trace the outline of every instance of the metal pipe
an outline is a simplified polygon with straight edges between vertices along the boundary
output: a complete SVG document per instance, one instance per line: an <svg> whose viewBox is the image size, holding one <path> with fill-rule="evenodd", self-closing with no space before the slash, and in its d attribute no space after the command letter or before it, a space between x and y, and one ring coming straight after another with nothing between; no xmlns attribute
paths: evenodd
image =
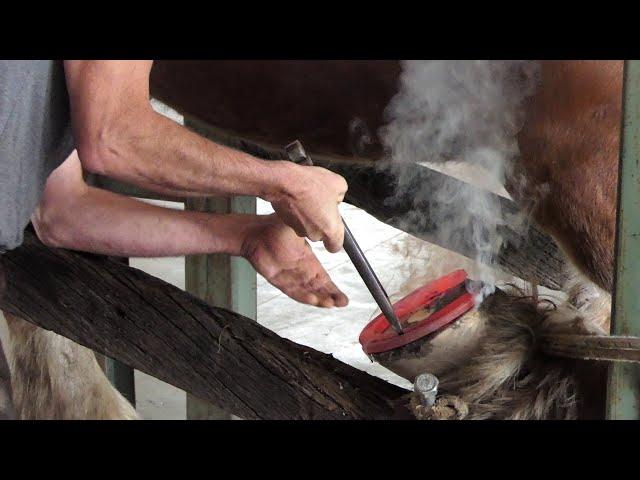
<svg viewBox="0 0 640 480"><path fill-rule="evenodd" d="M343 247L382 312L392 327L398 334L402 334L403 330L395 313L392 305L385 290L353 236L353 235L343 219L344 229L344 240Z"/></svg>
<svg viewBox="0 0 640 480"><path fill-rule="evenodd" d="M625 61L623 88L623 113L621 135L621 151L619 171L617 228L616 241L616 261L611 330L612 335L627 336L640 336L640 296L638 291L640 284L640 60ZM627 363L614 363L610 368L607 395L607 419L640 419L640 365Z"/></svg>
<svg viewBox="0 0 640 480"><path fill-rule="evenodd" d="M344 238L343 247L377 304L393 329L399 334L403 333L402 327L385 290L355 239L353 235L343 219L344 231ZM307 154L300 142L296 140L285 147L288 158L293 162L302 165L312 166L313 162Z"/></svg>

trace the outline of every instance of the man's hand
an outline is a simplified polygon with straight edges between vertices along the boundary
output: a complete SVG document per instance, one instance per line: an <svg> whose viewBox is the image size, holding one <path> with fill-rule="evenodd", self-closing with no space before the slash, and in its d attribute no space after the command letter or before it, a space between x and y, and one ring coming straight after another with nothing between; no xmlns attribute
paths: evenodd
<svg viewBox="0 0 640 480"><path fill-rule="evenodd" d="M300 238L291 228L286 225L275 215L264 216L248 233L242 248L242 254L265 279L290 297L300 302L321 307L342 307L348 305L348 299L337 287L332 281L313 253L309 245L304 238Z"/></svg>
<svg viewBox="0 0 640 480"><path fill-rule="evenodd" d="M344 229L338 206L345 196L348 186L343 177L321 167L301 166L292 164L292 171L284 193L275 198L270 200L275 211L281 219L301 237L307 237L312 241L322 241L329 252L335 253L342 248L344 236Z"/></svg>

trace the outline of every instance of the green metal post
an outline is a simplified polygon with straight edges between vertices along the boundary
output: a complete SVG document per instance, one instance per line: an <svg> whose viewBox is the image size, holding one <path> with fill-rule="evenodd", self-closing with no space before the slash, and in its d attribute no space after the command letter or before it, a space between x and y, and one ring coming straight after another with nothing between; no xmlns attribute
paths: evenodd
<svg viewBox="0 0 640 480"><path fill-rule="evenodd" d="M623 116L618 191L618 211L616 253L616 278L613 295L612 335L631 336L640 336L640 144L640 60L625 61L623 91ZM610 367L607 397L607 419L640 419L640 365L628 363L615 363Z"/></svg>
<svg viewBox="0 0 640 480"><path fill-rule="evenodd" d="M196 295L213 305L230 309L252 319L257 319L257 278L255 270L245 259L222 254L188 256L185 260L185 290ZM234 197L227 198L189 199L185 200L185 209L219 213L237 213L256 214L256 199L252 197ZM187 395L187 419L231 419L230 415L219 408L190 395ZM221 139L203 123L185 117L185 125L200 134L220 143Z"/></svg>
<svg viewBox="0 0 640 480"><path fill-rule="evenodd" d="M111 384L135 407L136 403L135 390L135 374L134 369L116 360L98 353L94 352L97 360ZM84 172L85 181L90 185L100 188L99 180L95 175ZM123 263L129 266L129 259L124 257L111 257L112 259Z"/></svg>
<svg viewBox="0 0 640 480"><path fill-rule="evenodd" d="M116 360L109 357L105 357L105 374L114 387L135 407L136 403L135 390L134 369Z"/></svg>

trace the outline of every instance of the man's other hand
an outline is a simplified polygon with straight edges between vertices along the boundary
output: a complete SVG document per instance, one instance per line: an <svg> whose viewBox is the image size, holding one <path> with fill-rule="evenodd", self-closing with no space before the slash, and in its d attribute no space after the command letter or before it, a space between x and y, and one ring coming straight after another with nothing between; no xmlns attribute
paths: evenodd
<svg viewBox="0 0 640 480"><path fill-rule="evenodd" d="M332 281L312 251L307 241L296 234L293 229L284 224L275 214L264 217L251 228L243 244L242 254L265 279L293 299L306 304L327 308L335 306L342 307L348 305L348 299Z"/></svg>

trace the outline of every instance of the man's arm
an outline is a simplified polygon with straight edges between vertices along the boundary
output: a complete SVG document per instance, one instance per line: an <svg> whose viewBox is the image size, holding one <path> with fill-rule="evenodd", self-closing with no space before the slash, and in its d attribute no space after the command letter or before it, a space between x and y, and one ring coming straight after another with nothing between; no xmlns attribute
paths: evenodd
<svg viewBox="0 0 640 480"><path fill-rule="evenodd" d="M163 208L88 186L83 180L80 161L75 151L47 180L43 197L32 219L39 238L49 246L73 249L117 256L178 256L190 254L221 253L245 257L271 283L289 296L301 302L324 307L345 306L348 301L345 295L336 287L311 251L306 241L298 236L275 216L241 215L220 215Z"/></svg>
<svg viewBox="0 0 640 480"><path fill-rule="evenodd" d="M343 178L325 169L317 167L302 167L286 161L265 161L207 140L157 113L151 108L149 100L149 77L152 61L65 61L65 70L70 98L75 141L80 159L85 169L161 193L182 196L251 195L270 201L281 218L301 236L305 236L314 241L322 240L329 251L334 252L342 248L343 228L337 208L347 190L347 185Z"/></svg>

